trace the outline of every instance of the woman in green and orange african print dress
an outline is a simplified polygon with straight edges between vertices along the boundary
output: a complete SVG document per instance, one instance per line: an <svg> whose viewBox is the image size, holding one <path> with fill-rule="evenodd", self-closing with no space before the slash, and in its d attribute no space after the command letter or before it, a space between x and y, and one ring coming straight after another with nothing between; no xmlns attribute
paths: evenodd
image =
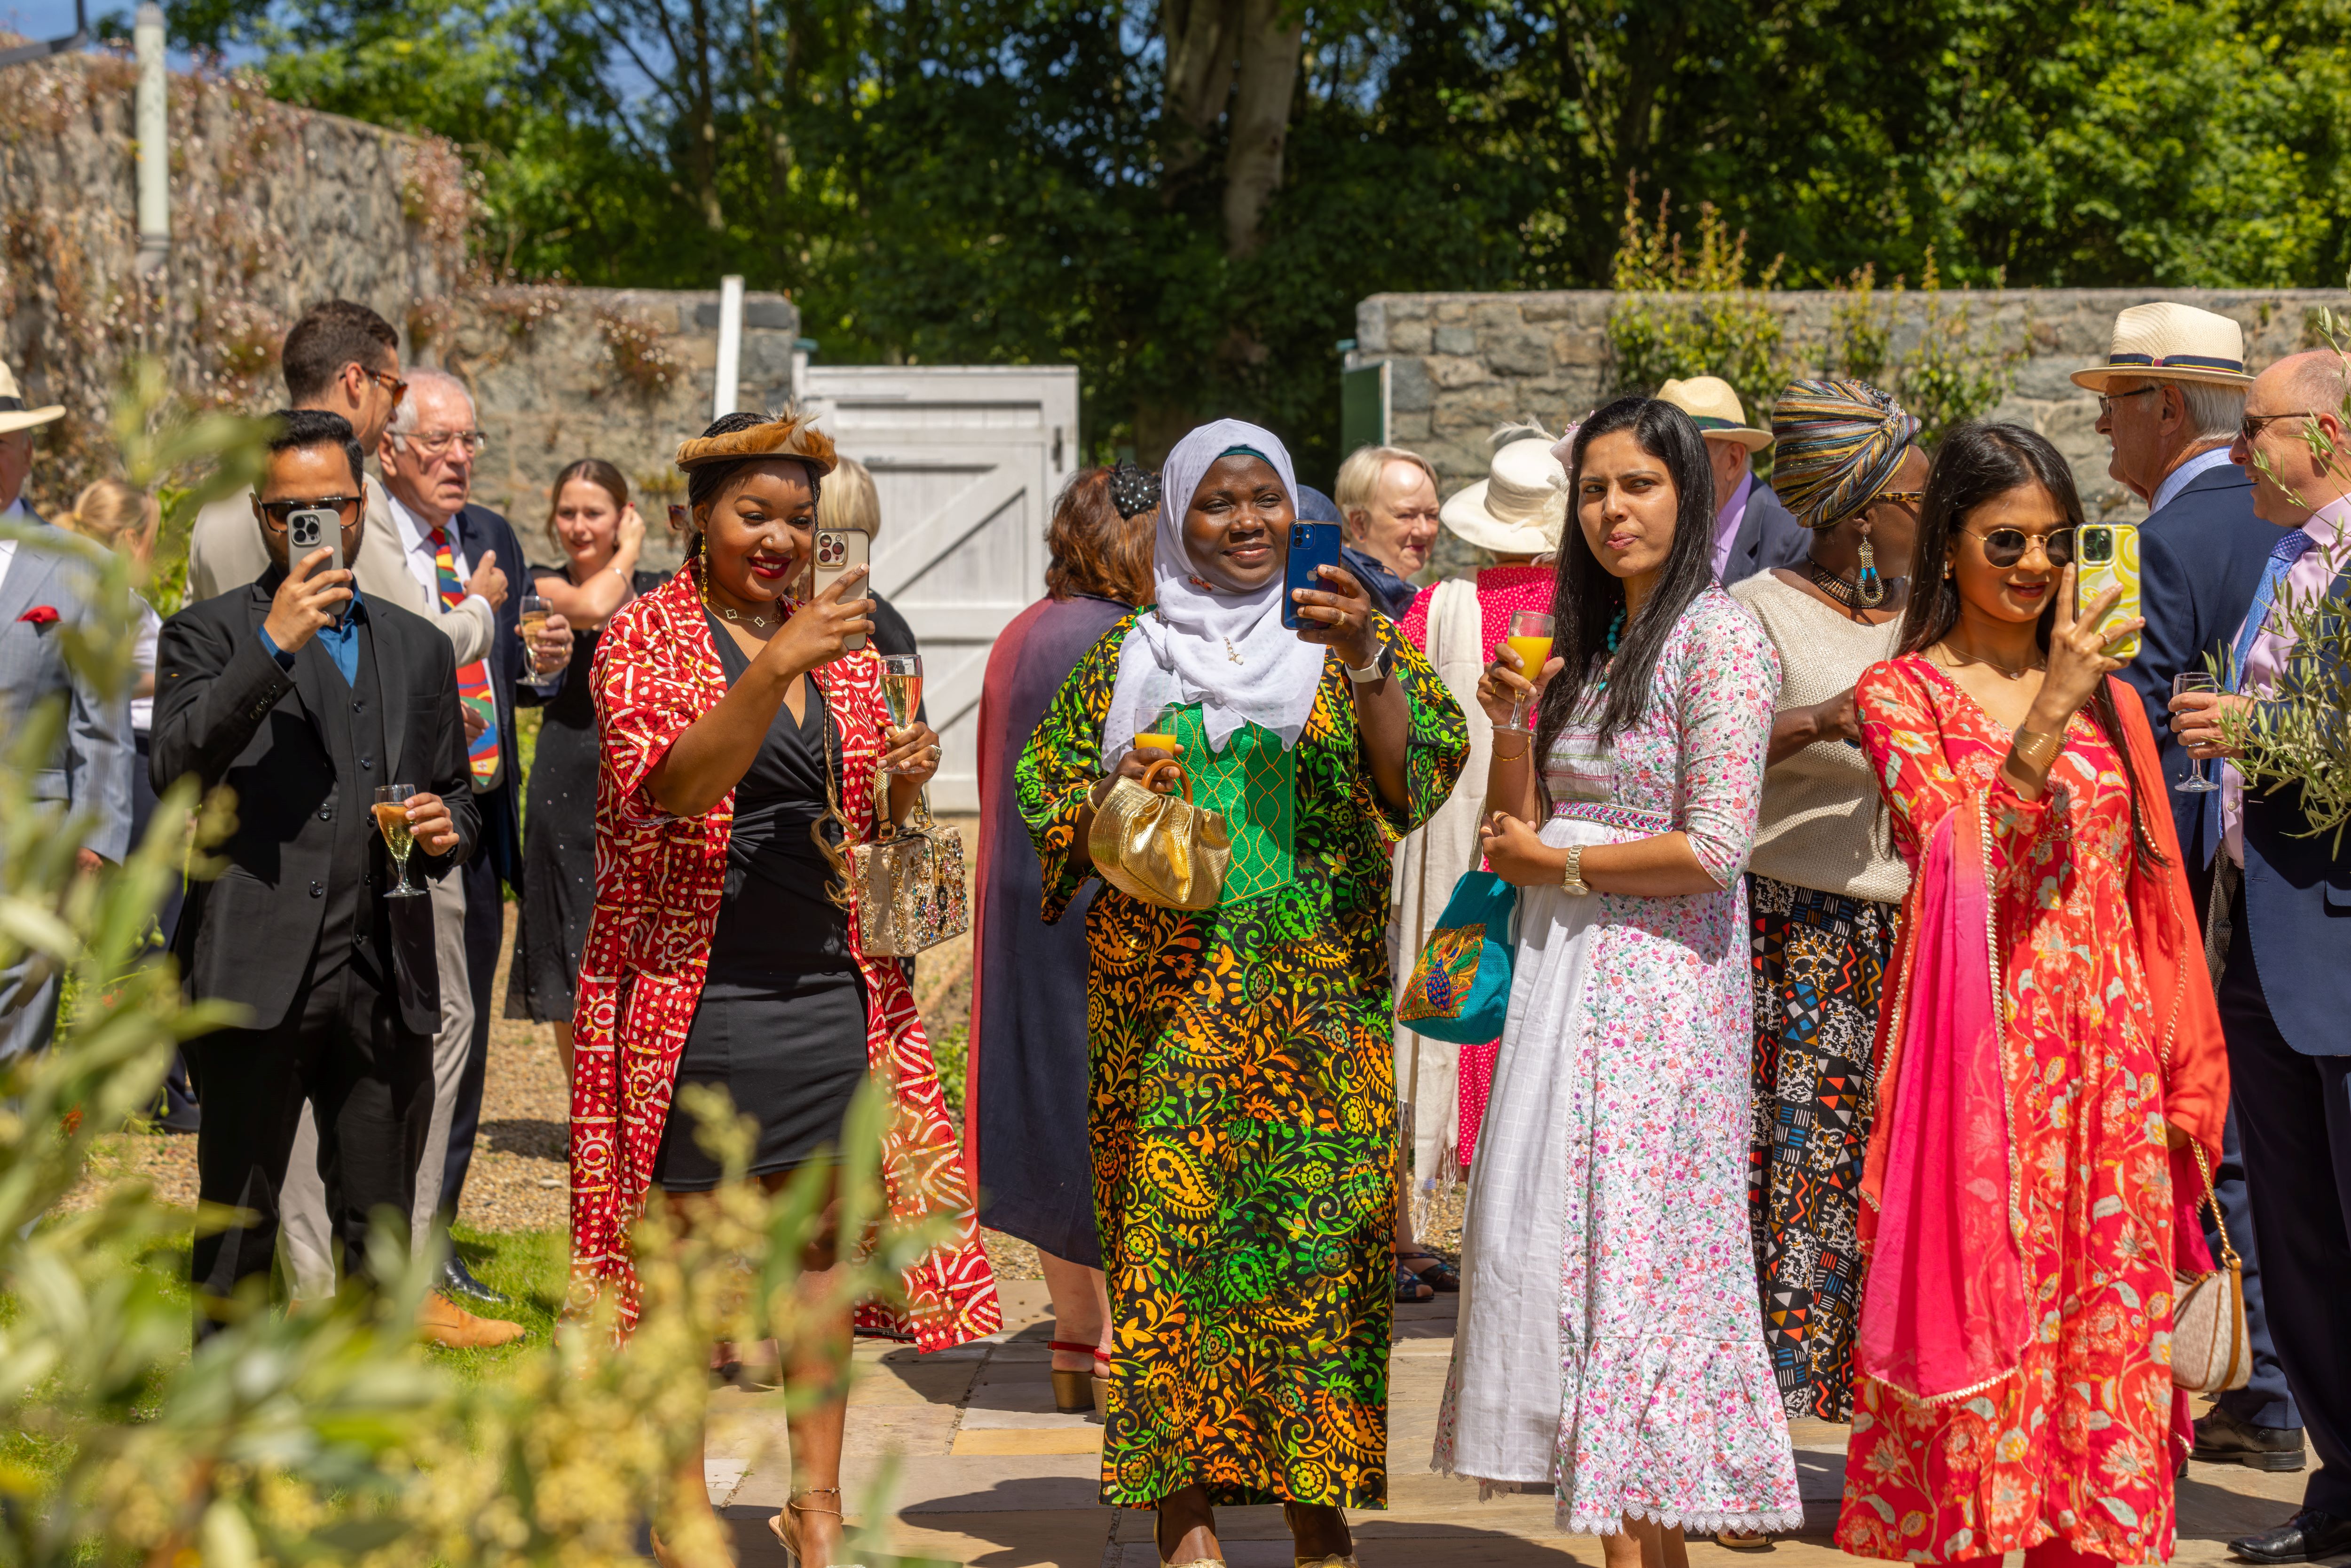
<svg viewBox="0 0 2351 1568"><path fill-rule="evenodd" d="M1159 1552L1169 1563L1218 1562L1212 1506L1283 1501L1301 1563L1351 1563L1343 1508L1384 1507L1393 1166L1397 1133L1385 942L1389 848L1447 797L1467 753L1467 725L1445 686L1343 570L1325 569L1328 591L1302 594L1304 631L1281 626L1283 569L1296 489L1286 453L1268 432L1229 420L1195 430L1168 455L1156 549L1156 604L1116 624L1072 672L1018 765L1018 798L1045 867L1045 916L1057 919L1091 874L1086 831L1113 776L1135 777L1166 752L1135 746L1137 732L1174 734L1197 801L1226 815L1235 852L1217 906L1186 915L1104 886L1090 911L1091 1147L1115 1347L1102 1454L1105 1502L1159 1509Z"/></svg>

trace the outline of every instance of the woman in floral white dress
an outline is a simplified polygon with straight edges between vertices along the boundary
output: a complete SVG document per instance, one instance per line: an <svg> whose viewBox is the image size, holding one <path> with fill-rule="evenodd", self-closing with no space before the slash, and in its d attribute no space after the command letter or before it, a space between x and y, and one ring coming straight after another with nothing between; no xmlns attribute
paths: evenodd
<svg viewBox="0 0 2351 1568"><path fill-rule="evenodd" d="M1562 544L1552 661L1539 673L1536 733L1512 755L1507 731L1495 737L1484 841L1489 867L1520 889L1515 971L1487 1122L1470 1173L1459 1330L1438 1426L1434 1465L1501 1490L1554 1490L1562 1528L1603 1535L1610 1568L1684 1568L1683 1531L1794 1529L1802 1519L1790 1441L1758 1314L1745 1192L1750 1019L1741 873L1752 837L1779 672L1771 644L1710 574L1712 484L1701 435L1683 413L1656 400L1624 398L1603 408L1576 432L1568 467L1574 519ZM1480 700L1499 723L1527 684L1507 650L1481 684Z"/></svg>

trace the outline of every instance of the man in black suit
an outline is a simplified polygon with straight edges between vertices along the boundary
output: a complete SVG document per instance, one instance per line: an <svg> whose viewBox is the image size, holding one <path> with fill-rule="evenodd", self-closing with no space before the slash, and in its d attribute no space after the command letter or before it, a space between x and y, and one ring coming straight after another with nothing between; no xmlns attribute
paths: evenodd
<svg viewBox="0 0 2351 1568"><path fill-rule="evenodd" d="M192 998L237 1003L245 1021L191 1042L191 1062L206 1109L197 1147L203 1200L254 1211L254 1220L195 1239L192 1268L200 1336L218 1325L222 1307L243 1281L268 1277L277 1237L278 1196L305 1097L317 1108L321 1161L349 1270L361 1270L369 1220L380 1207L407 1218L432 1096L431 1039L438 1021L438 978L427 900L387 897L397 874L372 815L379 786L412 786L405 811L423 874L440 875L473 847L480 821L468 789L449 642L421 618L360 599L324 547L288 565L288 514L315 507L340 518L343 559L356 557L365 526L359 449L348 422L333 413L285 412L252 507L273 565L259 580L183 610L160 632L151 776L159 793L184 774L235 791L237 823L221 877L192 886L172 945Z"/></svg>
<svg viewBox="0 0 2351 1568"><path fill-rule="evenodd" d="M495 971L504 939L505 888L521 892L522 868L519 803L522 783L516 721L518 706L538 705L547 695L530 687L531 664L559 680L571 655L570 632L560 617L550 615L535 645L527 646L520 634L520 593L504 593L491 601L495 627L485 658L456 672L468 712L471 788L483 823L480 840L463 865L465 962L474 1019L462 1061L445 1055L435 1069L448 1100L435 1118L420 1192L438 1195L434 1209L444 1222L457 1212L477 1132L486 1071ZM402 559L419 592L448 602L484 562L504 563L522 577L522 549L506 518L469 501L474 461L484 444L472 397L462 382L442 371L412 370L409 393L381 441L378 454ZM491 1302L504 1299L476 1281L454 1249L443 1266L443 1286Z"/></svg>
<svg viewBox="0 0 2351 1568"><path fill-rule="evenodd" d="M2206 811L2206 794L2177 789L2195 764L2170 727L2173 677L2207 669L2207 658L2225 654L2252 600L2278 529L2254 514L2252 476L2230 460L2252 378L2242 372L2241 329L2231 319L2181 304L2134 307L2118 316L2110 363L2074 373L2074 382L2099 394L2098 428L2113 448L2108 472L2150 508L2139 528L2143 649L2120 673L2137 692L2154 727L2187 873L2199 917L2210 904L2219 814ZM2247 1387L2223 1393L2196 1425L2195 1459L2295 1471L2306 1463L2303 1421L2270 1334L2254 1228L2232 1106L2215 1186L2231 1241L2241 1258L2253 1372Z"/></svg>

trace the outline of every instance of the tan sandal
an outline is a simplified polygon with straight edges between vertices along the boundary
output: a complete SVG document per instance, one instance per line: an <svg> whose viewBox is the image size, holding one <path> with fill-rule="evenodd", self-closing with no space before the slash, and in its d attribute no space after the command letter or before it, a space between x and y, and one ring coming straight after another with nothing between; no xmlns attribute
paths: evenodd
<svg viewBox="0 0 2351 1568"><path fill-rule="evenodd" d="M1106 1414L1109 1357L1096 1344L1049 1340L1049 1351L1092 1356L1094 1365L1087 1371L1069 1371L1052 1368L1050 1373L1058 1414Z"/></svg>
<svg viewBox="0 0 2351 1568"><path fill-rule="evenodd" d="M1315 1555L1294 1553L1294 1568L1360 1568L1356 1554L1351 1552L1345 1554L1332 1553ZM1294 1547L1296 1530L1290 1520L1291 1502L1286 1500L1281 1504L1285 1526L1291 1530Z"/></svg>
<svg viewBox="0 0 2351 1568"><path fill-rule="evenodd" d="M824 1513L838 1518L844 1518L840 1508L810 1507L800 1500L805 1498L820 1495L831 1495L838 1500L841 1496L840 1488L805 1489L789 1495L784 1511L769 1518L769 1527L784 1551L787 1568L804 1568L796 1532L787 1530L787 1514ZM862 1568L857 1564L834 1564L832 1568Z"/></svg>

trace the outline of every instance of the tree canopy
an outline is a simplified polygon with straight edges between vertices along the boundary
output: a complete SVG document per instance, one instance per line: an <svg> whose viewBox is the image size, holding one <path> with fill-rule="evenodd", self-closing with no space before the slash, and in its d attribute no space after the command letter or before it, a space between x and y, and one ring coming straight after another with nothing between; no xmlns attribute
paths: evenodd
<svg viewBox="0 0 2351 1568"><path fill-rule="evenodd" d="M2349 0L193 0L172 11L184 43L258 45L282 97L458 141L482 175L484 260L495 268L601 285L706 287L723 271L792 294L828 361L1073 362L1081 367L1089 445L1155 452L1202 413L1249 413L1294 435L1310 473L1334 460L1338 352L1359 297L1380 290L1607 286L1629 184L1688 214L1711 202L1784 287L1921 272L1930 251L1949 286L2319 286L2344 277L2351 213Z"/></svg>

